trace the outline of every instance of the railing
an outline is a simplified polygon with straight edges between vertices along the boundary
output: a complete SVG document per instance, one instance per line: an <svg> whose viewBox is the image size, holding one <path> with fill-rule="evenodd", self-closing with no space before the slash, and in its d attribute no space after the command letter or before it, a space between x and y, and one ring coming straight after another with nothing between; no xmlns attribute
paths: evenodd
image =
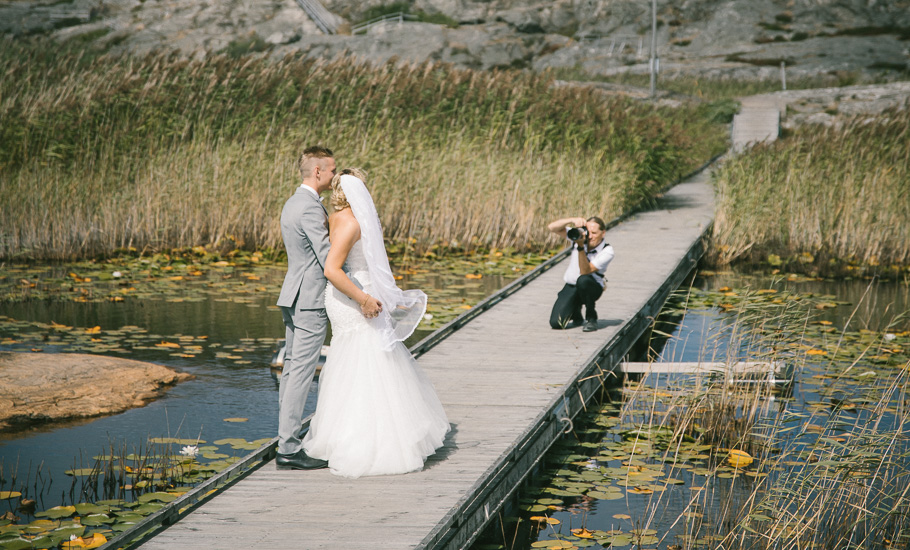
<svg viewBox="0 0 910 550"><path fill-rule="evenodd" d="M354 25L351 30L352 34L357 34L366 32L375 26L381 25L388 22L394 22L402 23L409 20L413 21L419 19L417 16L403 12L397 12L399 13L388 14Z"/></svg>
<svg viewBox="0 0 910 550"><path fill-rule="evenodd" d="M337 28L336 17L324 7L319 0L296 0L297 3L318 27L323 32L327 34L336 34Z"/></svg>

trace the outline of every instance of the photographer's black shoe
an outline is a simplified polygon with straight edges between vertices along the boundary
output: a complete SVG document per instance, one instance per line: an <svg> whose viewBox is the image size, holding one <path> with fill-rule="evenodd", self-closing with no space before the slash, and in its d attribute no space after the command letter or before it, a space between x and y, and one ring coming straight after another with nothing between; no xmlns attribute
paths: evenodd
<svg viewBox="0 0 910 550"><path fill-rule="evenodd" d="M598 330L598 325L596 319L590 320L585 321L583 328L583 332L592 332Z"/></svg>

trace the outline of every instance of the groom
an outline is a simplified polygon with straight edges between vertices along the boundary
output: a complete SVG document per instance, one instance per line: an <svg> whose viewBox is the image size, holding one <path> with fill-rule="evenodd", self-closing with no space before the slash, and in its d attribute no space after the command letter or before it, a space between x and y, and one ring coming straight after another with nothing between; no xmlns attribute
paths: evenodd
<svg viewBox="0 0 910 550"><path fill-rule="evenodd" d="M336 168L333 152L325 147L314 146L304 150L297 164L303 180L294 195L287 200L282 211L280 221L282 235L288 258L288 269L277 304L281 309L286 329L286 351L279 389L279 406L278 445L276 463L278 469L315 469L327 467L327 462L306 456L299 433L301 427L305 405L327 330L327 318L324 303L325 286L324 265L329 249L328 217L319 195L330 188Z"/></svg>

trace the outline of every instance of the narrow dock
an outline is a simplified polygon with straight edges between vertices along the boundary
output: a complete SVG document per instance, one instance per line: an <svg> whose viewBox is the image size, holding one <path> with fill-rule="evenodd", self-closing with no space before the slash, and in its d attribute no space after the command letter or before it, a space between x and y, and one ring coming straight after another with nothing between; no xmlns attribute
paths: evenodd
<svg viewBox="0 0 910 550"><path fill-rule="evenodd" d="M774 141L778 138L780 130L781 108L780 100L770 95L759 95L741 98L741 111L734 116L732 130L733 152L740 152L753 144L765 142Z"/></svg>
<svg viewBox="0 0 910 550"><path fill-rule="evenodd" d="M481 314L418 358L436 388L453 426L444 448L429 460L424 470L413 474L345 480L326 471L278 471L270 461L142 544L142 548L169 550L205 548L350 549L467 548L487 522L593 394L652 321L668 294L682 282L701 254L704 235L714 218L713 193L706 170L666 192L657 208L634 215L608 231L605 237L617 254L607 273L608 287L598 303L600 329L586 334L579 328L559 331L548 328L549 311L562 283L565 260Z"/></svg>

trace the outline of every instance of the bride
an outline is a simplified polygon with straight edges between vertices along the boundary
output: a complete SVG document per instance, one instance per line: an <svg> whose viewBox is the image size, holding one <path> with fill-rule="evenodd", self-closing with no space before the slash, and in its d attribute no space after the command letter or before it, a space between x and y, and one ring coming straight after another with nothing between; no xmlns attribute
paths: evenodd
<svg viewBox="0 0 910 550"><path fill-rule="evenodd" d="M317 408L303 442L306 455L327 461L332 474L353 478L368 475L399 474L421 469L426 458L442 445L450 424L434 389L402 342L410 336L425 313L427 296L420 290L401 291L395 283L384 247L381 225L372 199L365 186L363 173L356 169L344 170L333 179L331 203L336 211L329 218L331 245L325 265L325 275L329 282L326 289L325 306L333 330L330 350L320 375ZM379 301L378 315L374 306L372 300Z"/></svg>

